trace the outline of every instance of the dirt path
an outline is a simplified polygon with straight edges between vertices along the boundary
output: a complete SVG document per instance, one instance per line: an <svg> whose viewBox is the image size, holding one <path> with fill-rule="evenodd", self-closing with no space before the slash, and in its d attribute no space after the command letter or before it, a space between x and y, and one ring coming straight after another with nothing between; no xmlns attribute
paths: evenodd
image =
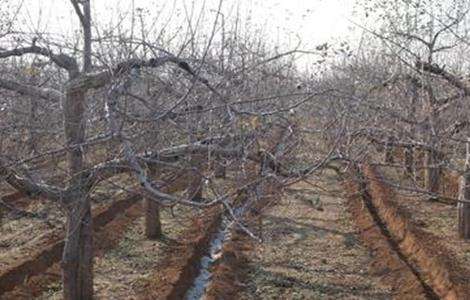
<svg viewBox="0 0 470 300"><path fill-rule="evenodd" d="M378 274L373 274L367 269L371 259L369 252L359 241L346 206L346 199L341 196L343 192L341 186L333 177L324 175L321 182L315 181L296 183L278 204L267 211L263 220L264 242L248 253L249 265L246 279L243 283L245 287L239 296L244 299L392 299L391 291L380 284Z"/></svg>

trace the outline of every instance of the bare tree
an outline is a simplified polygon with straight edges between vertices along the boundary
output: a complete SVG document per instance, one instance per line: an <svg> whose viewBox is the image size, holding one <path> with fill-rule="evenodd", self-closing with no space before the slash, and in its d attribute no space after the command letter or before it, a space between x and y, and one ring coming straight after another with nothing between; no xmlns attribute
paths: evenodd
<svg viewBox="0 0 470 300"><path fill-rule="evenodd" d="M92 28L90 1L70 0L82 28L82 34L78 41L57 43L45 34L23 35L16 33L8 42L8 48L0 50L0 57L6 66L12 67L14 59L24 59L19 68L29 64L28 57L47 59L40 71L49 79L44 82L26 84L14 76L0 76L2 92L8 91L8 105L25 96L36 104L41 98L54 117L46 116L37 120L35 111L26 127L34 133L39 125L50 130L34 142L36 151L2 151L0 165L2 179L16 189L31 195L39 195L61 205L66 217L66 236L62 260L62 276L65 299L91 299L93 295L93 227L91 194L98 184L111 179L119 186L122 174L131 174L135 180L121 184L123 189L142 194L146 216L146 233L149 238L158 238L162 233L159 210L177 205L186 205L198 210L222 205L232 218L240 218L233 212L231 199L243 190L258 191L257 197L244 204L247 209L261 197L262 190L257 187L267 180L276 180L279 186L287 185L294 178L302 177L319 169L331 159L337 143L333 142L315 156L304 156L302 166L293 165L294 156L300 155L296 138L300 131L292 117L298 108L311 103L315 97L324 94L322 90L299 92L294 61L297 49L274 53L266 50L266 46L259 42L252 42L253 37L237 28L229 31L226 19L221 23L220 3L210 34L199 43L194 42L201 38L191 25L189 36L180 42L175 53L150 40L143 26L141 39L121 33L105 35L98 29ZM217 186L214 168L217 164L229 168L234 173L226 187ZM210 53L218 28L222 25L223 38L218 53ZM47 169L37 169L35 164L51 161L53 155L58 163ZM167 178L183 172L180 187L173 188L174 180ZM12 125L19 114L14 112L10 116ZM62 172L64 165L62 158L66 155L66 171ZM14 145L20 145L19 141L8 141Z"/></svg>

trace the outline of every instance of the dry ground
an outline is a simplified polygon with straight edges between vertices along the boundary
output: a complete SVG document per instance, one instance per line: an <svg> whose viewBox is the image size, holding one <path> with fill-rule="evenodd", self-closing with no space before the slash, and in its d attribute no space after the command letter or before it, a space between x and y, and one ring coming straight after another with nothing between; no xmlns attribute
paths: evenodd
<svg viewBox="0 0 470 300"><path fill-rule="evenodd" d="M457 263L465 268L470 269L470 242L464 241L458 237L457 230L457 206L441 202L427 201L428 197L411 192L406 191L395 188L398 196L397 199L398 204L403 207L407 213L407 217L418 227L425 231L437 236L443 243L447 249L452 252L452 256L457 262ZM403 178L401 172L390 168L382 168L382 170L389 180L396 182L399 181L405 186L409 187L413 186L411 181ZM445 182L452 178L443 178Z"/></svg>
<svg viewBox="0 0 470 300"><path fill-rule="evenodd" d="M250 256L250 266L245 283L246 287L241 293L242 299L391 299L391 292L379 283L379 277L369 271L368 267L371 257L367 249L360 242L357 236L349 214L346 209L345 200L341 186L330 173L322 181L314 180L295 184L283 198L281 202L267 211L263 220L264 240Z"/></svg>
<svg viewBox="0 0 470 300"><path fill-rule="evenodd" d="M171 245L180 242L175 239L189 226L193 212L189 209L185 207L176 207L174 212L177 217L173 217L169 211L165 210L162 213L162 227L164 231L164 239L154 241L146 239L143 232L143 217L136 219L131 226L128 227L123 237L115 248L95 258L94 275L95 295L96 299L138 299L137 292L141 286L146 284L152 274L156 271L155 269L167 248ZM51 288L39 299L61 299L62 295L61 283L57 282L49 287ZM99 240L95 241L98 245Z"/></svg>

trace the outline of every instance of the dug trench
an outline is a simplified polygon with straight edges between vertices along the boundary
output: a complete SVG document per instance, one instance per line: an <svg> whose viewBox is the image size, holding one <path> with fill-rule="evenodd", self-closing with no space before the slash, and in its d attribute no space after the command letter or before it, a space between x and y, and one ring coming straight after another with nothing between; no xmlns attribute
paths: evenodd
<svg viewBox="0 0 470 300"><path fill-rule="evenodd" d="M215 299L237 299L239 290L243 288L243 277L248 268L249 261L247 254L255 249L256 241L240 228L233 228L227 241L223 244L219 258L214 265L212 270L211 279L204 294L204 299L208 300ZM262 236L262 232L260 208L253 209L244 219L247 229L255 233L258 237Z"/></svg>
<svg viewBox="0 0 470 300"><path fill-rule="evenodd" d="M170 248L166 250L162 257L155 268L155 272L135 292L138 299L183 299L186 293L190 288L200 271L200 261L203 256L207 255L210 243L221 224L222 217L222 213L219 207L215 207L206 210L194 217L190 227L181 234L177 239L178 242L173 244Z"/></svg>
<svg viewBox="0 0 470 300"><path fill-rule="evenodd" d="M16 263L0 273L0 298L5 299L28 299L40 295L50 283L60 280L60 269L59 264L64 244L63 232L59 232L56 230L47 235L48 238L39 245L25 256L18 259ZM95 239L100 241L96 254L98 254L114 246L120 237L120 233L135 219L141 215L140 205L136 202L141 198L137 195L131 195L117 200L108 206L99 208L93 212L93 218L95 235Z"/></svg>
<svg viewBox="0 0 470 300"><path fill-rule="evenodd" d="M391 238L388 230L379 217L375 208L371 202L371 197L366 187L363 178L359 177L345 183L345 188L349 192L348 203L348 209L351 214L358 229L362 241L371 251L373 258L370 266L373 271L380 276L384 284L389 285L392 289L394 298L399 299L436 299L436 296L429 287L419 276L419 272L414 269L406 258L398 249L397 245Z"/></svg>
<svg viewBox="0 0 470 300"><path fill-rule="evenodd" d="M194 217L192 224L177 240L181 241L166 251L163 258L159 260L159 265L155 268L156 270L137 294L139 299L236 299L237 279L246 262L243 258L243 252L252 249L253 239L235 225L220 207L214 207ZM256 222L260 209L270 201L258 201L257 205L245 211L240 209L240 217L250 230ZM240 193L234 202L241 208L246 199L244 193Z"/></svg>
<svg viewBox="0 0 470 300"><path fill-rule="evenodd" d="M452 259L452 255L434 235L423 231L412 223L407 212L394 201L396 196L393 190L385 184L381 174L373 167L365 165L354 175L355 180L351 180L346 183L346 187L350 193L348 205L358 227L363 241L371 250L375 259L372 266L378 273L382 273L382 280L393 288L396 299L470 299L468 270L463 269Z"/></svg>

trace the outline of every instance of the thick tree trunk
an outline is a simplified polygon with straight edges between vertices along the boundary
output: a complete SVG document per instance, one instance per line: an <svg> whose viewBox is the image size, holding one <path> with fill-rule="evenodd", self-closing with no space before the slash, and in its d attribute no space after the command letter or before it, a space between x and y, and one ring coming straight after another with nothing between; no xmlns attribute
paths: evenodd
<svg viewBox="0 0 470 300"><path fill-rule="evenodd" d="M160 217L160 208L157 202L149 198L145 198L143 203L144 217L144 229L145 235L147 239L159 239L162 235L162 229ZM149 178L155 179L155 171L150 167L149 174Z"/></svg>
<svg viewBox="0 0 470 300"><path fill-rule="evenodd" d="M160 218L160 211L158 203L157 203L151 199L146 198L143 203L144 209L145 221L144 227L146 239L159 239L162 235L162 230Z"/></svg>
<svg viewBox="0 0 470 300"><path fill-rule="evenodd" d="M202 169L201 158L196 155L192 155L190 159L190 164L192 168L190 172L188 191L188 198L193 201L200 202L203 198L202 191L203 193L203 178L201 174Z"/></svg>
<svg viewBox="0 0 470 300"><path fill-rule="evenodd" d="M85 195L81 195L74 201L73 208L68 210L67 221L67 228L66 237L62 260L62 277L64 288L63 296L65 300L85 300L93 298L93 237L91 207L89 198Z"/></svg>
<svg viewBox="0 0 470 300"><path fill-rule="evenodd" d="M470 239L470 203L466 202L458 202L458 228L459 236L464 239ZM468 172L467 174L463 175L461 179L460 186L459 200L464 201L470 201L470 176Z"/></svg>
<svg viewBox="0 0 470 300"><path fill-rule="evenodd" d="M66 237L62 260L63 295L65 300L93 299L93 249L92 226L91 209L90 200L88 197L88 191L84 190L83 178L80 175L84 168L84 163L82 149L81 147L73 147L68 152L68 171L72 179L69 186L71 190L68 203L66 208L67 214ZM64 106L64 124L67 146L71 147L84 142L85 138L85 120L84 115L86 103L85 91L67 91Z"/></svg>
<svg viewBox="0 0 470 300"><path fill-rule="evenodd" d="M465 171L460 180L459 194L458 213L458 232L460 237L464 239L470 239L470 203L465 201L470 201L470 139L467 145L467 150L465 167Z"/></svg>
<svg viewBox="0 0 470 300"><path fill-rule="evenodd" d="M84 117L85 107L86 106L85 91L67 91L64 107L64 120L65 134L67 142L67 146L71 146L84 143L85 139L86 122ZM76 147L68 151L68 167L70 176L74 176L81 172L83 168L83 158L82 147ZM72 182L71 185L80 185L80 182Z"/></svg>

